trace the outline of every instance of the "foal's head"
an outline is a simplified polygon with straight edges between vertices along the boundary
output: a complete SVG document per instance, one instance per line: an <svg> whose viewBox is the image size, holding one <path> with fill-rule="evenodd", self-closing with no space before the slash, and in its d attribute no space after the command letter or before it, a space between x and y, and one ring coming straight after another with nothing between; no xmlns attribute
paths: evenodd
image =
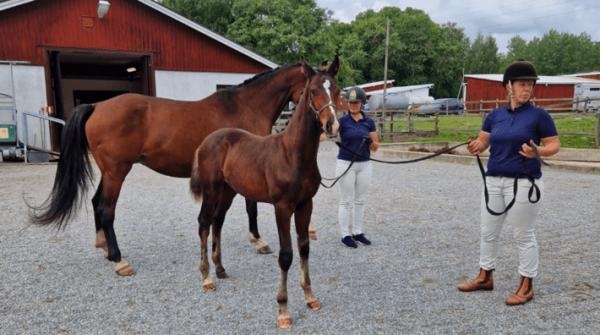
<svg viewBox="0 0 600 335"><path fill-rule="evenodd" d="M316 71L302 60L301 65L302 71L307 78L308 84L305 90L310 108L321 123L322 129L329 137L336 137L339 128L339 124L336 115L336 107L339 102L340 93L340 89L334 79L334 77L337 73L339 68L339 58L336 56L332 64L322 70Z"/></svg>

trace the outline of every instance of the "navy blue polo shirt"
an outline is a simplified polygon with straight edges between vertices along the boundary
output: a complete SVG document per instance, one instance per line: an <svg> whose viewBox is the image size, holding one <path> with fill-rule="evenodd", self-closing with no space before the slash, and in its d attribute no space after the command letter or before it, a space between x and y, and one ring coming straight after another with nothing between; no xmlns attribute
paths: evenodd
<svg viewBox="0 0 600 335"><path fill-rule="evenodd" d="M490 153L487 175L492 176L517 177L526 177L541 178L541 162L535 158L529 159L519 154L522 144L532 140L539 146L541 138L556 136L557 132L555 125L550 115L544 110L534 106L529 102L513 110L508 106L493 110L486 118L483 123L482 130L489 133Z"/></svg>
<svg viewBox="0 0 600 335"><path fill-rule="evenodd" d="M356 157L353 161L367 161L370 157L370 152L369 145L366 143L361 146L365 137L370 138L369 133L376 131L376 127L373 119L369 118L361 110L362 119L355 121L348 113L341 117L339 121L340 125L339 131L341 139L341 145L357 153L362 157ZM355 155L348 150L340 148L337 158L343 160L352 161Z"/></svg>

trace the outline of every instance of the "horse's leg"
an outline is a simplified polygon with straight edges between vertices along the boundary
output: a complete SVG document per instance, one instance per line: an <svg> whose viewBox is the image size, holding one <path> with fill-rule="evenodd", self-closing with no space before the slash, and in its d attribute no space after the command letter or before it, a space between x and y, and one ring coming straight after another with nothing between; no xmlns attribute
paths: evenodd
<svg viewBox="0 0 600 335"><path fill-rule="evenodd" d="M92 200L93 207L96 232L96 236L95 247L103 249L104 255L106 257L108 257L108 250L107 243L104 231L101 225L101 213L99 208L101 199L102 189L102 179L101 179L95 194Z"/></svg>
<svg viewBox="0 0 600 335"><path fill-rule="evenodd" d="M208 292L216 290L216 287L210 277L210 265L208 261L207 244L207 240L214 214L214 204L211 203L212 199L205 192L203 199L200 213L198 217L201 255L200 270L202 278L202 288L204 292Z"/></svg>
<svg viewBox="0 0 600 335"><path fill-rule="evenodd" d="M304 292L305 300L308 307L313 310L319 310L321 306L319 302L313 293L311 287L311 282L309 272L309 227L313 206L311 198L304 203L297 205L294 214L296 231L298 238L297 242L300 259L300 284Z"/></svg>
<svg viewBox="0 0 600 335"><path fill-rule="evenodd" d="M224 187L213 224L212 235L212 259L215 266L216 276L219 278L226 278L228 277L222 264L221 255L222 257L221 246L221 232L226 214L229 209L236 194L228 185L224 185Z"/></svg>
<svg viewBox="0 0 600 335"><path fill-rule="evenodd" d="M261 239L258 231L257 222L257 202L246 199L246 209L249 221L249 239L250 243L254 245L256 249L259 254L268 254L273 253L269 246L265 241Z"/></svg>
<svg viewBox="0 0 600 335"><path fill-rule="evenodd" d="M277 321L277 328L291 328L292 320L289 314L287 304L288 299L287 282L288 271L292 263L293 255L290 233L290 224L291 216L293 211L289 204L283 204L279 203L275 205L275 212L280 244L280 249L278 261L281 271L280 285L279 286L276 298L279 305L279 313Z"/></svg>
<svg viewBox="0 0 600 335"><path fill-rule="evenodd" d="M121 255L113 225L114 221L115 211L116 205L124 178L131 169L132 164L122 164L109 173L102 173L102 184L100 196L97 200L98 207L94 214L98 219L100 223L99 225L104 232L108 251L107 259L116 263L115 270L118 275L125 276L130 276L136 273L134 269Z"/></svg>

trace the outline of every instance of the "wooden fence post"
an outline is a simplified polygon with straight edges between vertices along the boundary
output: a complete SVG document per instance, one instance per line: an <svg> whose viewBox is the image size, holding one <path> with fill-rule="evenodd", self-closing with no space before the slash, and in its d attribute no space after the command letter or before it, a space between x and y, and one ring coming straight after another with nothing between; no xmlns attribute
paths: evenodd
<svg viewBox="0 0 600 335"><path fill-rule="evenodd" d="M596 147L600 147L600 111L597 111L596 114Z"/></svg>

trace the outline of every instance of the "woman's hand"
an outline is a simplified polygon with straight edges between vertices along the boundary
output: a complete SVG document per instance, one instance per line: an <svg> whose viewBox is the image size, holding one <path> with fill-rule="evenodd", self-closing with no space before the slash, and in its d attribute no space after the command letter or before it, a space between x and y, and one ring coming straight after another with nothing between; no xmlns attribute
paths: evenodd
<svg viewBox="0 0 600 335"><path fill-rule="evenodd" d="M533 140L530 140L529 143L523 143L519 152L519 154L527 158L530 158L539 157L538 147Z"/></svg>
<svg viewBox="0 0 600 335"><path fill-rule="evenodd" d="M474 155L476 155L480 154L483 150L482 151L483 144L477 139L473 139L475 140L472 140L468 143L467 148L470 153Z"/></svg>
<svg viewBox="0 0 600 335"><path fill-rule="evenodd" d="M489 133L482 131L480 131L477 138L472 140L468 142L467 148L470 153L474 155L478 155L485 151L489 145Z"/></svg>

